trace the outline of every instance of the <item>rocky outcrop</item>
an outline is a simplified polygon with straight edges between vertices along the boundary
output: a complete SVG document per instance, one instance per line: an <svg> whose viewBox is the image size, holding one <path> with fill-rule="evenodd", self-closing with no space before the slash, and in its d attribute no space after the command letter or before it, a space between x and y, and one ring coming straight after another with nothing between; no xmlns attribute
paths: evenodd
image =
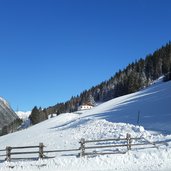
<svg viewBox="0 0 171 171"><path fill-rule="evenodd" d="M21 122L19 118L16 114L12 109L5 99L4 100L1 96L0 98L0 135L4 135L8 133L12 132L16 130L20 123Z"/></svg>

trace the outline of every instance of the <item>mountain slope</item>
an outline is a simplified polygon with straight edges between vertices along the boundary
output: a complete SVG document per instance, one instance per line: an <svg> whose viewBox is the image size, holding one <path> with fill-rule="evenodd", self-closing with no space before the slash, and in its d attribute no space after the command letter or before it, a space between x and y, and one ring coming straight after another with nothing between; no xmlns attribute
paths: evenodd
<svg viewBox="0 0 171 171"><path fill-rule="evenodd" d="M1 148L5 148L7 146L14 146L37 145L41 142L43 142L46 150L61 149L75 149L80 147L79 140L84 137L86 140L125 137L128 132L134 137L143 137L153 142L163 141L163 144L158 145L158 148L143 148L133 147L132 150L125 154L109 155L79 158L76 157L79 151L73 154L64 153L62 156L60 153L51 154L47 154L48 156L55 155L57 158L46 160L4 163L0 163L0 170L7 171L9 167L13 167L13 171L18 171L23 170L27 171L32 170L32 171L45 170L51 171L55 170L59 171L63 170L80 171L95 171L99 170L104 171L110 170L131 171L143 170L154 171L171 171L171 135L165 135L148 131L141 126L137 126L129 123L136 123L137 119L137 115L136 114L137 110L141 110L140 123L152 131L158 130L170 133L170 129L169 127L171 122L170 115L170 106L168 106L171 99L171 81L165 83L159 82L139 92L117 98L102 104L89 111L82 111L82 114L72 113L65 113L40 123L31 127L30 128L0 137L0 144ZM166 125L161 129L157 128L159 124ZM121 122L128 122L126 123L115 123L116 121ZM159 122L163 117L164 119Z"/></svg>
<svg viewBox="0 0 171 171"><path fill-rule="evenodd" d="M1 96L0 98L0 135L3 134L4 134L10 131L10 129L16 129L15 121L19 119L15 112L14 112L10 106L7 102L8 101L4 100ZM3 128L6 127L5 130L5 132L3 132ZM10 128L11 127L13 128Z"/></svg>
<svg viewBox="0 0 171 171"><path fill-rule="evenodd" d="M136 92L145 87L147 87L155 80L160 77L164 75L166 76L165 79L167 80L171 79L171 42L170 42L163 46L157 50L152 54L147 55L144 59L140 58L140 59L127 65L127 67L117 72L109 79L89 89L82 92L79 96L73 97L69 100L64 103L59 103L53 106L48 107L46 111L48 114L57 113L57 114L77 111L79 105L88 104L86 103L91 104L90 101L95 101L96 103L100 103L128 94Z"/></svg>
<svg viewBox="0 0 171 171"><path fill-rule="evenodd" d="M98 118L103 118L109 121L116 122L121 122L130 123L136 125L137 125L138 115L139 112L139 124L143 126L147 129L158 131L160 131L164 133L171 133L171 126L170 128L171 120L171 110L170 106L171 98L171 81L163 83L164 82L158 81L160 82L155 83L151 86L145 89L138 92L123 96L114 99L102 104L99 106L85 113L85 115L93 115L97 117Z"/></svg>

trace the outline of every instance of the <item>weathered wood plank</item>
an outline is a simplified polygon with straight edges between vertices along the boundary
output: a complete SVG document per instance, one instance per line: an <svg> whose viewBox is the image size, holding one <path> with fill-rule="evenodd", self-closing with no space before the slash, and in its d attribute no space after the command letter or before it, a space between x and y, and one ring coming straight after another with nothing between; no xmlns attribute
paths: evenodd
<svg viewBox="0 0 171 171"><path fill-rule="evenodd" d="M29 152L31 151L27 152L12 152L9 154L13 155L26 154L39 154L39 151L35 151Z"/></svg>
<svg viewBox="0 0 171 171"><path fill-rule="evenodd" d="M23 146L21 147L10 147L13 149L22 149L35 148L39 148L39 146Z"/></svg>
<svg viewBox="0 0 171 171"><path fill-rule="evenodd" d="M66 152L79 151L81 149L70 149L66 150L45 150L44 153L48 153L61 152Z"/></svg>
<svg viewBox="0 0 171 171"><path fill-rule="evenodd" d="M85 143L100 142L107 141L124 141L125 140L126 142L126 138L121 138L119 139L108 139L94 140L85 140Z"/></svg>
<svg viewBox="0 0 171 171"><path fill-rule="evenodd" d="M125 147L123 146L127 147L127 144L116 144L118 145L114 145L100 146L93 146L85 147L85 149L90 149L103 148L107 148L120 147Z"/></svg>
<svg viewBox="0 0 171 171"><path fill-rule="evenodd" d="M5 149L1 149L0 151L2 151L2 152L7 150Z"/></svg>

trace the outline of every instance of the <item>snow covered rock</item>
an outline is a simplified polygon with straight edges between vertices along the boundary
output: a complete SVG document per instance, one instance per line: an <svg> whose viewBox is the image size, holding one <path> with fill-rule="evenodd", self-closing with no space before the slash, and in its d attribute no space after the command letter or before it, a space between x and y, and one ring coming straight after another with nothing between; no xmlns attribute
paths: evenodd
<svg viewBox="0 0 171 171"><path fill-rule="evenodd" d="M19 119L15 112L14 112L6 100L1 97L0 98L0 135L5 134L9 132L13 131L17 128L19 121Z"/></svg>

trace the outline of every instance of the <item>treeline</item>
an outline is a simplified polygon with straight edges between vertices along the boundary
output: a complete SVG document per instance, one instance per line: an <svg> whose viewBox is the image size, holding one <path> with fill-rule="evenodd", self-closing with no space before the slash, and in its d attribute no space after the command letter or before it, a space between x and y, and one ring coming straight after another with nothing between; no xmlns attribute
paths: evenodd
<svg viewBox="0 0 171 171"><path fill-rule="evenodd" d="M32 110L31 115L30 114L29 118L31 121L33 125L43 121L47 119L48 119L48 114L46 109L41 110L43 109L41 107L38 109L36 105Z"/></svg>
<svg viewBox="0 0 171 171"><path fill-rule="evenodd" d="M80 105L89 103L90 104L94 103L95 102L104 102L120 96L135 92L145 87L149 86L152 82L158 78L163 75L166 75L165 80L166 81L171 79L171 41L164 46L157 50L152 54L147 55L144 59L140 59L128 65L125 69L121 70L120 70L112 77L109 80L105 81L98 85L88 90L83 91L79 96L73 97L71 99L64 103L59 103L54 106L49 107L43 110L46 110L47 115L54 113L58 115L61 113L72 112L77 110Z"/></svg>
<svg viewBox="0 0 171 171"><path fill-rule="evenodd" d="M2 126L4 127L0 130L0 136L5 135L9 133L11 133L17 131L18 127L21 125L22 121L22 120L18 118L19 119L16 119L10 123L5 125L6 126Z"/></svg>

